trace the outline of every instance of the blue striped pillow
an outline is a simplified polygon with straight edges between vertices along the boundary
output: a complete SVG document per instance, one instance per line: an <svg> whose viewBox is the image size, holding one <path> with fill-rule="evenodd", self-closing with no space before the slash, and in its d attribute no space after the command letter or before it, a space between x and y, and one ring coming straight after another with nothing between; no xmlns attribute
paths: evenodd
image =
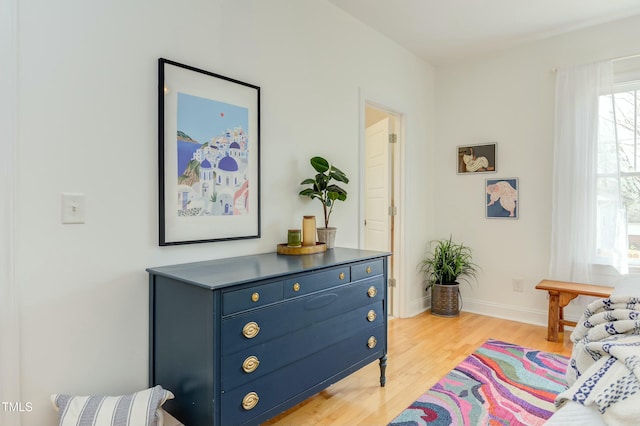
<svg viewBox="0 0 640 426"><path fill-rule="evenodd" d="M175 397L172 393L158 385L152 388L129 395L115 396L73 396L61 394L52 395L51 399L59 414L59 426L147 426L163 426L163 417L160 408L165 401Z"/></svg>

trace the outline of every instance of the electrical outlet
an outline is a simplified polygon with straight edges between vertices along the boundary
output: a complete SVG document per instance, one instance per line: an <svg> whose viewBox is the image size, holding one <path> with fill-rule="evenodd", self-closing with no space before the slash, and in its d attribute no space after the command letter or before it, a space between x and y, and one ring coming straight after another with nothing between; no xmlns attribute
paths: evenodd
<svg viewBox="0 0 640 426"><path fill-rule="evenodd" d="M521 278L513 278L512 281L513 287L513 291L518 292L523 292L524 290L523 283L523 279Z"/></svg>
<svg viewBox="0 0 640 426"><path fill-rule="evenodd" d="M81 224L85 223L85 198L84 194L78 193L62 193L62 224Z"/></svg>

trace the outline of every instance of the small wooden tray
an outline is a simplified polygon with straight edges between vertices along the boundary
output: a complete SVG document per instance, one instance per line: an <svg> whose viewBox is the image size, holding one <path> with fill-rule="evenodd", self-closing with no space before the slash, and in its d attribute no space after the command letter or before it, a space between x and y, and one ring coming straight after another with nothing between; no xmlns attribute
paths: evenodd
<svg viewBox="0 0 640 426"><path fill-rule="evenodd" d="M291 247L286 244L277 244L277 254L294 255L301 255L319 253L326 251L326 244L322 242L316 242L316 246L309 246Z"/></svg>

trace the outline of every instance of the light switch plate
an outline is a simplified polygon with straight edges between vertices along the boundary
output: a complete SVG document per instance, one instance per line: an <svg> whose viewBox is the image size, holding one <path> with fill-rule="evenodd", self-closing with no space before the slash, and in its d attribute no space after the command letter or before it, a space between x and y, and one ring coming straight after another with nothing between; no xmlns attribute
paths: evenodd
<svg viewBox="0 0 640 426"><path fill-rule="evenodd" d="M62 224L81 224L85 223L85 195L81 193L62 193Z"/></svg>

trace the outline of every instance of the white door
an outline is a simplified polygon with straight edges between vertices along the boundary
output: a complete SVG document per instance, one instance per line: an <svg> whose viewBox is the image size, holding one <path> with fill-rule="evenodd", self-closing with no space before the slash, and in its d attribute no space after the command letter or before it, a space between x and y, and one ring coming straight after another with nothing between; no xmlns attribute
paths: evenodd
<svg viewBox="0 0 640 426"><path fill-rule="evenodd" d="M389 143L390 125L390 119L387 117L366 128L365 133L365 141L364 156L365 160L364 181L364 249L393 252L393 217L388 214L392 199L391 152L392 144ZM388 315L395 316L396 294L395 287L389 286L388 291ZM388 266L388 277L393 279L393 272L394 256L390 256Z"/></svg>
<svg viewBox="0 0 640 426"><path fill-rule="evenodd" d="M391 251L391 228L389 212L390 200L390 169L389 118L385 118L365 130L365 177L364 181L365 203L364 244L365 249L384 251Z"/></svg>

